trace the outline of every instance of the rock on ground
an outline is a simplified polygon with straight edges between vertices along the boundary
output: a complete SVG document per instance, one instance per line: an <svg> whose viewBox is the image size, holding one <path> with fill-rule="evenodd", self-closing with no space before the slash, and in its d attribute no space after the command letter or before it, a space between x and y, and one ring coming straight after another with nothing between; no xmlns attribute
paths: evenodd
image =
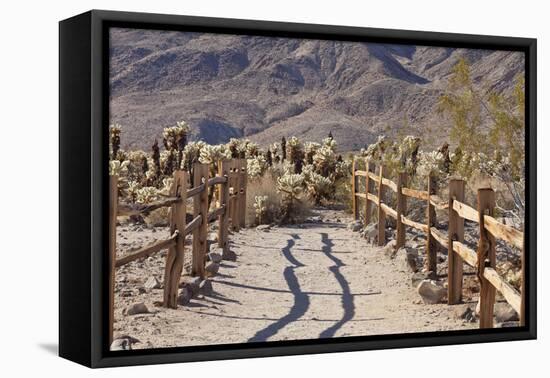
<svg viewBox="0 0 550 378"><path fill-rule="evenodd" d="M199 288L201 281L202 281L200 277L192 277L187 280L181 285L183 288L187 288L192 296L198 293L199 292Z"/></svg>
<svg viewBox="0 0 550 378"><path fill-rule="evenodd" d="M469 306L460 305L456 308L455 313L456 317L463 320L467 322L475 322L476 320L476 316L474 310Z"/></svg>
<svg viewBox="0 0 550 378"><path fill-rule="evenodd" d="M392 259L395 257L396 253L395 248L396 244L396 240L391 240L383 247L383 251L385 255Z"/></svg>
<svg viewBox="0 0 550 378"><path fill-rule="evenodd" d="M215 263L220 263L222 260L222 253L212 251L207 255L209 260L210 261L211 261Z"/></svg>
<svg viewBox="0 0 550 378"><path fill-rule="evenodd" d="M371 243L375 243L377 242L378 234L378 228L376 224L372 223L370 224L364 228L363 233L363 237L368 240L367 241Z"/></svg>
<svg viewBox="0 0 550 378"><path fill-rule="evenodd" d="M212 281L208 279L206 279L201 282L199 286L199 294L202 295L206 296L210 296L213 294L213 290Z"/></svg>
<svg viewBox="0 0 550 378"><path fill-rule="evenodd" d="M438 282L434 280L423 280L418 286L417 290L425 304L436 304L440 302L444 298L448 291Z"/></svg>
<svg viewBox="0 0 550 378"><path fill-rule="evenodd" d="M362 228L362 223L360 220L356 220L348 224L348 229L352 231L353 232L359 232Z"/></svg>
<svg viewBox="0 0 550 378"><path fill-rule="evenodd" d="M162 285L156 277L152 276L145 282L144 287L147 291L148 290L158 289L162 287Z"/></svg>
<svg viewBox="0 0 550 378"><path fill-rule="evenodd" d="M214 262L211 262L207 264L205 268L206 272L211 276L215 275L219 270L220 265Z"/></svg>
<svg viewBox="0 0 550 378"><path fill-rule="evenodd" d="M142 302L138 303L136 303L128 307L125 312L129 316L138 314L149 313L149 311L146 305Z"/></svg>
<svg viewBox="0 0 550 378"><path fill-rule="evenodd" d="M185 288L180 289L180 293L179 291L177 299L177 304L181 305L185 305L189 303L193 296L192 292L190 291L188 287L183 287Z"/></svg>
<svg viewBox="0 0 550 378"><path fill-rule="evenodd" d="M496 303L494 307L494 314L496 322L500 323L504 323L514 321L519 321L519 316L515 310L507 303Z"/></svg>

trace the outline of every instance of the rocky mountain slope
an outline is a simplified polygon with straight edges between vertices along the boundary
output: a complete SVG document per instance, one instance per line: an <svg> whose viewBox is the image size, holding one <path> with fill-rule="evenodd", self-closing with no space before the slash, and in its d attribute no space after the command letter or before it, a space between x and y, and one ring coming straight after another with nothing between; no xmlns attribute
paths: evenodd
<svg viewBox="0 0 550 378"><path fill-rule="evenodd" d="M516 52L390 45L367 43L328 41L127 29L112 29L110 52L111 123L120 123L123 129L122 147L149 149L154 138L161 138L163 127L175 125L176 121L185 120L192 126L192 139L202 139L210 143L222 143L233 137L247 137L262 144L278 141L281 137L294 135L308 140L319 141L332 131L342 150L356 150L373 141L381 133L394 133L406 127L409 134L423 135L430 134L436 143L448 139L449 121L436 112L437 101L445 86L453 66L461 56L466 56L472 66L472 73L476 84L503 92L512 89L515 76L524 72L524 55Z"/></svg>

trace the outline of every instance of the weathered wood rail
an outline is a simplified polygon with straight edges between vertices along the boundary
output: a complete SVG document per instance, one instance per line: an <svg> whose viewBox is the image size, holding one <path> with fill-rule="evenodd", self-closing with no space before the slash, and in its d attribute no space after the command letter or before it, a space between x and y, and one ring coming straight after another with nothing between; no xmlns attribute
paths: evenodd
<svg viewBox="0 0 550 378"><path fill-rule="evenodd" d="M114 318L114 294L116 269L137 260L143 259L168 248L166 259L162 302L164 307L177 308L177 293L184 265L185 239L188 235L192 235L192 253L191 274L204 278L207 250L208 224L218 220L218 245L226 256L228 249L228 237L230 229L236 231L245 226L246 218L246 197L247 167L245 158L219 161L216 177L209 177L211 167L207 164L194 163L192 170L193 183L188 172L179 170L173 173L174 181L171 188L169 197L147 204L132 204L118 203L118 176L110 176L109 237L109 258L110 264L109 297L109 333L112 342ZM169 207L170 237L150 244L117 259L116 250L116 233L117 217L145 214L163 207ZM193 218L187 223L187 199L192 199ZM217 188L216 199L209 203L208 190L211 186Z"/></svg>
<svg viewBox="0 0 550 378"><path fill-rule="evenodd" d="M496 238L508 243L522 251L522 265L524 260L524 237L523 232L502 223L493 217L495 202L495 195L492 188L479 189L477 195L477 209L464 203L465 181L458 179L451 179L448 186L449 195L448 202L437 195L437 183L433 175L427 178L427 190L419 190L407 187L408 176L403 173L398 175L396 182L384 177L384 166L379 166L377 175L373 162L365 161L366 170L357 170L357 160L354 160L352 166L352 209L355 219L359 219L359 198L364 200L365 225L372 222L372 203L378 207L378 245L382 246L386 244L386 215L396 219L396 238L395 249L405 246L406 226L411 227L426 233L426 254L427 268L437 274L437 252L439 247L448 250L448 305L456 304L462 302L463 274L463 263L467 264L476 269L480 287L480 328L492 328L495 297L497 290L520 316L520 325L525 325L524 267L522 266L522 289L520 293L496 272ZM406 216L407 197L415 198L421 201L426 201L426 223L416 222ZM464 243L464 219L479 224L479 236L477 252L470 248ZM448 212L448 229L447 234L436 228L436 209ZM383 201L386 187L396 194L397 209L393 209ZM365 177L365 193L358 192L358 177ZM371 193L377 183L377 195Z"/></svg>

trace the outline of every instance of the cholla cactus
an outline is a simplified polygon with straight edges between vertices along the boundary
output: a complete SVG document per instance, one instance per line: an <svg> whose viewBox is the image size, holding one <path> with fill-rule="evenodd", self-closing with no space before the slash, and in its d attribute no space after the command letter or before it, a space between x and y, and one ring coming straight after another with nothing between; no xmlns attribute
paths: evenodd
<svg viewBox="0 0 550 378"><path fill-rule="evenodd" d="M306 164L311 164L315 163L313 158L317 150L322 146L318 143L312 142L306 142L305 145L305 160Z"/></svg>
<svg viewBox="0 0 550 378"><path fill-rule="evenodd" d="M267 210L267 202L268 196L266 195L262 195L264 196L255 196L253 205L254 207L257 220L258 224L262 224L262 221Z"/></svg>
<svg viewBox="0 0 550 378"><path fill-rule="evenodd" d="M231 157L234 158L246 158L247 146L250 142L249 140L240 140L235 138L231 138L229 142L228 141L227 146L231 153Z"/></svg>
<svg viewBox="0 0 550 378"><path fill-rule="evenodd" d="M138 191L141 187L138 182L134 181L130 181L128 182L128 186L126 189L127 196L130 201L130 202L135 203L137 199Z"/></svg>
<svg viewBox="0 0 550 378"><path fill-rule="evenodd" d="M246 140L245 147L245 157L247 158L251 158L257 156L259 153L259 146L255 143L251 142L248 140Z"/></svg>
<svg viewBox="0 0 550 378"><path fill-rule="evenodd" d="M304 181L303 175L299 174L286 174L278 178L277 183L277 190L282 193L286 195L290 200L295 199L302 193L302 189Z"/></svg>
<svg viewBox="0 0 550 378"><path fill-rule="evenodd" d="M154 201L158 198L159 193L157 188L153 187L141 187L143 188L139 188L136 192L136 202L142 204L146 204L150 203Z"/></svg>
<svg viewBox="0 0 550 378"><path fill-rule="evenodd" d="M138 182L144 181L145 175L149 168L148 161L148 156L144 151L140 150L134 151L128 151L127 158L129 162L128 169L128 176L130 180L134 180Z"/></svg>
<svg viewBox="0 0 550 378"><path fill-rule="evenodd" d="M447 177L442 177L444 170L445 158L441 152L437 151L425 152L421 151L419 154L417 172L417 174L423 177L432 176L444 179Z"/></svg>
<svg viewBox="0 0 550 378"><path fill-rule="evenodd" d="M315 153L313 157L314 164L316 169L316 172L326 177L332 172L334 171L335 165L337 160L337 156L331 146L322 145Z"/></svg>
<svg viewBox="0 0 550 378"><path fill-rule="evenodd" d="M303 170L304 180L308 196L314 200L316 204L320 204L323 198L328 198L333 191L334 187L334 182L329 178L323 176L313 171L313 165L306 165Z"/></svg>
<svg viewBox="0 0 550 378"><path fill-rule="evenodd" d="M267 168L267 162L264 156L263 155L259 155L247 160L247 173L250 178L254 178L259 177L264 173Z"/></svg>
<svg viewBox="0 0 550 378"><path fill-rule="evenodd" d="M192 142L188 143L183 152L183 159L181 163L180 169L184 169L190 171L194 163L199 162L202 148L206 148L207 144L201 140L196 142Z"/></svg>
<svg viewBox="0 0 550 378"><path fill-rule="evenodd" d="M294 223L294 214L296 211L295 207L300 195L302 194L304 179L303 175L299 174L285 174L277 179L277 190L283 194L283 201L282 206L283 220L287 220Z"/></svg>
<svg viewBox="0 0 550 378"><path fill-rule="evenodd" d="M109 127L110 144L111 156L113 160L117 158L118 152L120 148L120 140L121 128L119 124L114 124Z"/></svg>
<svg viewBox="0 0 550 378"><path fill-rule="evenodd" d="M231 153L229 149L228 149L226 145L206 145L201 148L200 149L198 162L205 164L216 164L218 161L231 158Z"/></svg>
<svg viewBox="0 0 550 378"><path fill-rule="evenodd" d="M163 135L163 139L164 145L167 150L183 151L187 143L187 136L190 129L189 125L186 122L183 121L179 122L178 121L176 126L164 128Z"/></svg>
<svg viewBox="0 0 550 378"><path fill-rule="evenodd" d="M160 190L157 192L161 195L165 196L169 196L173 185L174 181L173 177L167 177L162 180L162 186Z"/></svg>
<svg viewBox="0 0 550 378"><path fill-rule="evenodd" d="M397 147L397 157L396 168L397 172L406 172L412 175L416 172L416 169L418 161L418 153L421 140L419 138L411 136L406 136Z"/></svg>
<svg viewBox="0 0 550 378"><path fill-rule="evenodd" d="M157 184L155 183L160 180L162 173L161 169L160 156L160 150L158 144L158 140L155 139L154 143L152 147L152 164L149 164L149 168L153 171L146 173L147 180L149 185Z"/></svg>
<svg viewBox="0 0 550 378"><path fill-rule="evenodd" d="M110 160L109 165L109 175L114 176L119 176L119 177L127 174L128 170L129 161L126 160L122 162L118 160Z"/></svg>
<svg viewBox="0 0 550 378"><path fill-rule="evenodd" d="M337 148L337 144L335 140L331 137L333 136L326 137L328 138L323 139L322 144L323 146L332 150L332 152L336 152Z"/></svg>
<svg viewBox="0 0 550 378"><path fill-rule="evenodd" d="M304 155L303 148L302 144L297 137L293 136L287 141L287 145L289 161L294 165L294 172L298 174L301 173L303 164Z"/></svg>
<svg viewBox="0 0 550 378"><path fill-rule="evenodd" d="M178 167L178 152L174 150L163 150L160 155L160 160L161 168L163 175L167 176L171 176L176 168Z"/></svg>
<svg viewBox="0 0 550 378"><path fill-rule="evenodd" d="M361 155L368 158L372 162L378 164L382 164L384 161L385 154L388 147L389 143L384 136L379 136L377 142L368 146L367 149L361 149Z"/></svg>

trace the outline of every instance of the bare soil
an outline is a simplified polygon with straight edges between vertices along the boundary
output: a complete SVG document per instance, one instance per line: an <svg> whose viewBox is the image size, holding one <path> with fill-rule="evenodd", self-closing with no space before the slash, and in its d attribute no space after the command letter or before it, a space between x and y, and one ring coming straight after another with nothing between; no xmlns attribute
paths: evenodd
<svg viewBox="0 0 550 378"><path fill-rule="evenodd" d="M342 212L329 210L316 210L322 222L288 226L276 226L264 231L248 228L230 236L231 249L236 255L236 261L223 261L219 273L212 278L214 295L194 297L188 305L170 309L155 306L154 302L162 300L162 288L145 291L142 286L152 275L162 281L165 251L117 270L115 301L115 334L129 335L139 340L133 349L306 339L471 329L478 327L478 323L468 323L456 316L460 309L443 303L432 305L423 304L411 282L411 274L398 259L390 259L383 248L373 246L346 226L352 220ZM136 247L168 236L168 230L163 228L150 229L133 226L119 227L118 237L120 250ZM123 310L132 304L144 301L150 313L124 316Z"/></svg>

